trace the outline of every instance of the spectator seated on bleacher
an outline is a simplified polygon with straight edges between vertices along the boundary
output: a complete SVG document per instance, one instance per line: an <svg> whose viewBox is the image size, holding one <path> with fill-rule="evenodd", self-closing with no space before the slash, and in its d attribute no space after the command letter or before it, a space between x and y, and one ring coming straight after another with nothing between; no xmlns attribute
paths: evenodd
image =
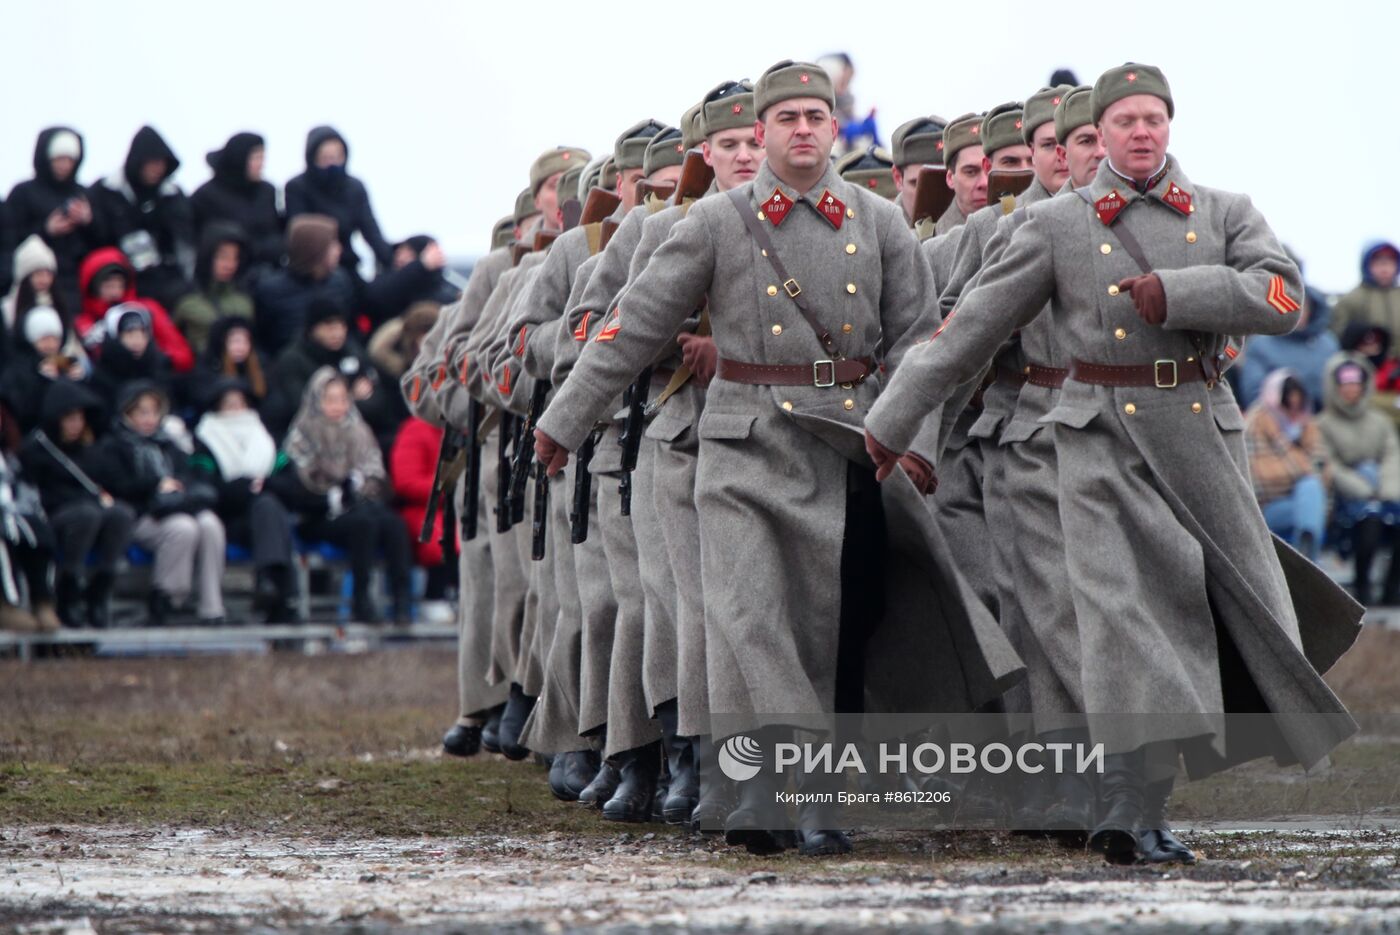
<svg viewBox="0 0 1400 935"><path fill-rule="evenodd" d="M207 409L194 429L195 453L191 462L198 477L218 492L216 511L224 523L230 541L250 550L255 570L255 604L269 623L285 623L293 620L292 601L296 589L293 572L291 521L286 507L266 483L283 457L250 403L250 392L245 382L224 376L216 382L209 393Z"/></svg>
<svg viewBox="0 0 1400 935"><path fill-rule="evenodd" d="M20 462L8 449L0 453L0 549L5 553L0 564L0 631L23 632L54 632L62 626L54 605L54 596L51 585L54 554L54 543L38 490L23 477ZM27 588L27 609L21 591L21 583Z"/></svg>
<svg viewBox="0 0 1400 935"><path fill-rule="evenodd" d="M311 214L294 218L287 226L286 239L287 265L259 278L254 291L256 310L256 343L269 357L274 357L302 334L312 305L319 300L348 311L356 302L355 280L340 264L342 249L334 219L321 215Z"/></svg>
<svg viewBox="0 0 1400 935"><path fill-rule="evenodd" d="M111 496L102 486L96 431L105 424L103 406L97 397L83 387L61 381L50 387L43 402L39 427L28 436L19 455L24 473L37 487L56 542L59 565L55 590L58 616L66 626L104 628L110 625L110 605L117 565L126 551L135 519L135 510Z"/></svg>
<svg viewBox="0 0 1400 935"><path fill-rule="evenodd" d="M410 544L403 522L387 503L389 488L384 463L373 435L353 403L350 385L340 371L325 366L313 373L283 448L290 462L289 469L275 472L268 484L303 519L298 533L304 541L327 541L349 551L353 580L352 618L367 624L381 620L371 598L370 580L377 554L382 552L388 576L395 622L406 623L411 619Z"/></svg>
<svg viewBox="0 0 1400 935"><path fill-rule="evenodd" d="M124 386L136 381L154 384L168 396L171 392L173 378L169 358L153 343L151 321L148 310L143 305L122 303L109 310L105 319L88 337L91 341L99 328L105 335L100 344L92 380L94 390L104 401L113 402L119 397Z"/></svg>
<svg viewBox="0 0 1400 935"><path fill-rule="evenodd" d="M218 380L230 378L242 381L247 389L249 404L261 413L268 398L270 367L253 343L252 321L237 317L229 317L216 320L209 330L208 344L197 365L194 378L197 384L206 387Z"/></svg>
<svg viewBox="0 0 1400 935"><path fill-rule="evenodd" d="M71 358L66 352L65 331L59 314L51 308L39 306L30 309L23 315L21 332L14 336L8 359L0 376L0 400L7 418L6 435L13 428L15 435L24 435L38 426L44 397L49 386L57 382L84 384L90 379L86 359Z"/></svg>
<svg viewBox="0 0 1400 935"><path fill-rule="evenodd" d="M206 160L214 175L191 195L197 237L202 239L211 225L221 222L237 226L246 239L249 253L243 264L253 278L275 270L280 264L284 250L284 221L278 209L277 189L262 177L265 160L265 142L263 136L247 131L233 134L221 149L207 153Z"/></svg>
<svg viewBox="0 0 1400 935"><path fill-rule="evenodd" d="M392 449L389 464L391 477L400 515L413 545L416 562L427 570L428 577L425 597L430 600L443 600L448 585L456 580L457 568L444 566L442 540L444 517L441 510L436 513L431 536L428 542L418 542L432 492L444 432L443 428L411 416L401 429Z"/></svg>
<svg viewBox="0 0 1400 935"><path fill-rule="evenodd" d="M1321 433L1312 414L1312 403L1302 382L1289 370L1279 369L1265 376L1258 397L1246 414L1245 436L1254 490L1270 530L1287 541L1313 561L1317 561L1324 538L1327 516L1329 471Z"/></svg>
<svg viewBox="0 0 1400 935"><path fill-rule="evenodd" d="M163 626L192 593L197 590L197 614L201 624L216 625L224 621L222 585L226 542L224 526L215 511L219 493L192 470L189 455L161 425L169 410L168 396L154 383L138 381L123 386L111 432L101 441L97 461L98 482L136 510L138 516L132 540L154 554L153 579L149 602L149 624Z"/></svg>
<svg viewBox="0 0 1400 935"><path fill-rule="evenodd" d="M1317 421L1331 468L1336 499L1333 520L1340 534L1350 538L1355 562L1355 595L1361 603L1370 605L1375 597L1371 582L1371 567L1378 552L1387 545L1392 553L1380 597L1381 604L1392 605L1400 601L1400 561L1396 561L1394 524L1400 517L1400 442L1393 422L1371 405L1374 371L1369 360L1357 354L1342 352L1328 366L1325 407Z"/></svg>
<svg viewBox="0 0 1400 935"><path fill-rule="evenodd" d="M52 249L36 234L30 234L14 251L12 268L14 281L1 306L10 344L9 350L13 352L18 338L24 334L26 314L32 309L39 307L51 308L58 313L62 322L65 336L62 353L73 360L81 362L90 369L88 358L74 327L75 308L66 305L63 291L56 289L57 259ZM6 260L0 257L0 272Z"/></svg>
<svg viewBox="0 0 1400 935"><path fill-rule="evenodd" d="M213 222L204 230L194 268L194 287L178 299L174 306L175 323L179 326L196 355L204 355L209 344L210 330L217 320L228 317L244 318L251 325L254 315L254 301L240 283L247 249L242 232L235 226L222 222Z"/></svg>
<svg viewBox="0 0 1400 935"><path fill-rule="evenodd" d="M194 358L188 344L161 304L150 298L138 296L135 284L135 271L122 251L112 247L102 247L85 257L80 268L79 282L82 290L82 308L76 322L77 331L89 348L101 345L110 332L102 328L113 306L134 304L144 307L147 313L153 341L170 360L175 373L186 373L192 369Z"/></svg>

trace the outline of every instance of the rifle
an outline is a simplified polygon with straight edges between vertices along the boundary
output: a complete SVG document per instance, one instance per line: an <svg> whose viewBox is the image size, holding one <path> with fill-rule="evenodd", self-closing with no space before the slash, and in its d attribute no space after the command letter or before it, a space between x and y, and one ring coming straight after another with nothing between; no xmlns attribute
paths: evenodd
<svg viewBox="0 0 1400 935"><path fill-rule="evenodd" d="M533 251L537 252L545 250L550 246L559 235L560 231L548 230L549 231L541 230L536 233L533 244Z"/></svg>
<svg viewBox="0 0 1400 935"><path fill-rule="evenodd" d="M542 561L545 556L549 502L549 487L550 481L546 473L546 465L536 461L534 473L535 487L532 522L532 561Z"/></svg>
<svg viewBox="0 0 1400 935"><path fill-rule="evenodd" d="M577 198L568 198L561 207L562 226L564 231L570 230L579 225L583 209L582 205Z"/></svg>
<svg viewBox="0 0 1400 935"><path fill-rule="evenodd" d="M623 401L627 414L617 442L623 448L619 493L621 497L621 516L631 516L632 473L636 470L644 428L645 410L653 369L649 367L642 371L637 380L626 389Z"/></svg>
<svg viewBox="0 0 1400 935"><path fill-rule="evenodd" d="M498 429L498 485L495 510L496 514L496 530L499 535L509 531L511 527L511 507L509 498L511 477L511 440L516 417L508 413L502 413Z"/></svg>
<svg viewBox="0 0 1400 935"><path fill-rule="evenodd" d="M536 380L533 385L528 414L524 420L517 419L518 434L516 439L510 481L510 499L512 523L523 522L525 510L525 490L531 471L531 464L534 456L533 441L534 430L543 411L551 386L549 380Z"/></svg>
<svg viewBox="0 0 1400 935"><path fill-rule="evenodd" d="M478 399L471 398L468 403L468 426L465 439L465 461L463 479L464 493L460 535L463 542L472 541L478 533L481 450L479 439L482 405Z"/></svg>
<svg viewBox="0 0 1400 935"><path fill-rule="evenodd" d="M614 213L621 204L621 199L615 194L600 187L591 188L578 223L582 225L599 223Z"/></svg>
<svg viewBox="0 0 1400 935"><path fill-rule="evenodd" d="M600 426L592 431L576 453L573 495L570 516L571 531L570 535L571 543L577 545L585 542L588 537L590 517L591 485L592 476L589 468L598 441L604 431Z"/></svg>
<svg viewBox="0 0 1400 935"><path fill-rule="evenodd" d="M702 197L706 194L714 180L714 171L705 161L699 148L689 150L686 154L679 180L676 186L676 199L677 203Z"/></svg>
<svg viewBox="0 0 1400 935"><path fill-rule="evenodd" d="M989 173L987 190L988 204L1000 203L1004 214L1009 214L1015 207L1015 199L1031 185L1035 178L1034 169L1022 170L994 170Z"/></svg>
<svg viewBox="0 0 1400 935"><path fill-rule="evenodd" d="M916 227L921 221L927 220L935 224L948 209L954 198L954 193L947 183L947 169L943 166L924 164L921 169L917 182L913 218Z"/></svg>
<svg viewBox="0 0 1400 935"><path fill-rule="evenodd" d="M450 491L446 490L454 463L462 450L460 434L449 425L444 432L440 447L432 485L418 539L420 543L426 544L431 540L436 518L444 498L450 498Z"/></svg>
<svg viewBox="0 0 1400 935"><path fill-rule="evenodd" d="M605 249L609 241L620 225L619 222L610 217L601 222L600 228L599 249L600 252Z"/></svg>
<svg viewBox="0 0 1400 935"><path fill-rule="evenodd" d="M455 567L457 556L457 526L456 505L450 488L443 492L441 509L443 520L439 543L442 556L442 567L451 568Z"/></svg>
<svg viewBox="0 0 1400 935"><path fill-rule="evenodd" d="M677 182L654 182L642 180L639 184L639 203L645 203L648 197L652 197L660 201L665 202L670 199L677 186Z"/></svg>
<svg viewBox="0 0 1400 935"><path fill-rule="evenodd" d="M531 247L525 244L517 242L511 245L511 249L512 267L518 266L525 255L531 252Z"/></svg>

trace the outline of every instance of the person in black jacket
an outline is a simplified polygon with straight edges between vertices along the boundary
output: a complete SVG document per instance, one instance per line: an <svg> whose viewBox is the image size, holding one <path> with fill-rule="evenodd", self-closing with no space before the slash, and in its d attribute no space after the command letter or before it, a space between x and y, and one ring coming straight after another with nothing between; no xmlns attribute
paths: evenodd
<svg viewBox="0 0 1400 935"><path fill-rule="evenodd" d="M86 362L68 357L64 349L67 333L61 318L53 308L35 306L27 310L18 322L18 333L12 337L10 357L0 376L0 404L21 433L28 433L40 425L44 397L49 387L56 382L88 383L89 379Z"/></svg>
<svg viewBox="0 0 1400 935"><path fill-rule="evenodd" d="M176 300L190 290L195 257L193 216L189 199L172 178L181 161L154 127L144 126L135 134L122 168L88 187L95 215L96 234L102 245L116 246L127 256L136 271L138 293L150 296L166 307L172 309Z"/></svg>
<svg viewBox="0 0 1400 935"><path fill-rule="evenodd" d="M123 303L112 308L99 326L106 331L92 376L92 386L102 399L110 402L119 399L123 386L136 381L150 382L157 385L167 394L171 392L172 376L170 359L154 344L149 313L145 307L134 303Z"/></svg>
<svg viewBox="0 0 1400 935"><path fill-rule="evenodd" d="M71 311L80 308L78 272L81 259L100 244L93 208L77 177L84 155L83 138L73 129L57 125L41 131L36 142L33 162L35 177L15 185L6 201L10 237L3 246L6 257L29 235L38 234L54 251L58 267L56 288L63 294L62 307Z"/></svg>
<svg viewBox="0 0 1400 935"><path fill-rule="evenodd" d="M332 126L317 126L308 133L305 152L307 169L289 181L285 189L286 213L289 220L303 214L320 214L329 216L338 222L340 240L343 250L340 260L342 266L358 280L358 260L351 246L352 235L359 231L370 248L380 268L387 268L392 260L392 249L381 232L371 206L367 190L362 182L347 173L348 143Z"/></svg>
<svg viewBox="0 0 1400 935"><path fill-rule="evenodd" d="M215 381L208 395L207 409L195 428L195 453L191 462L196 473L219 492L217 510L232 541L250 549L255 567L255 602L269 623L284 623L293 619L291 603L296 589L292 569L291 519L287 510L265 481L286 461L250 403L250 390L245 382L225 376Z"/></svg>
<svg viewBox="0 0 1400 935"><path fill-rule="evenodd" d="M223 221L237 225L248 242L250 252L244 264L252 279L279 266L283 253L284 220L278 210L276 188L262 177L266 145L262 136L250 131L233 134L222 149L208 153L206 161L215 174L192 194L191 200L197 237L202 238L210 222Z"/></svg>
<svg viewBox="0 0 1400 935"><path fill-rule="evenodd" d="M124 385L118 400L118 415L113 419L112 430L98 446L97 479L114 495L132 506L139 515L131 534L134 541L154 554L149 624L163 626L175 610L197 589L197 612L200 623L215 625L223 623L222 579L225 562L225 529L214 509L219 495L193 471L188 456L161 427L169 407L167 394L153 382L137 381Z"/></svg>
<svg viewBox="0 0 1400 935"><path fill-rule="evenodd" d="M415 303L425 300L447 305L455 301L458 293L443 277L442 272L446 265L446 257L439 243L425 235L416 235L394 246L392 270L382 272L365 288L365 307L372 333L390 320L401 316Z"/></svg>
<svg viewBox="0 0 1400 935"><path fill-rule="evenodd" d="M56 541L59 564L56 590L58 615L65 625L104 628L110 624L110 602L117 564L126 552L135 518L135 511L109 494L98 479L100 463L94 431L103 421L103 405L90 391L73 384L61 382L54 384L44 398L41 426L29 435L19 453L24 472L38 488Z"/></svg>
<svg viewBox="0 0 1400 935"><path fill-rule="evenodd" d="M357 293L355 283L350 274L338 264L343 249L337 237L335 220L322 215L303 215L290 220L287 231L287 266L259 279L254 293L257 344L266 354L276 355L301 334L309 307L318 300L330 302L347 311L354 307Z"/></svg>
<svg viewBox="0 0 1400 935"><path fill-rule="evenodd" d="M349 335L348 316L343 308L331 302L318 301L310 308L303 337L283 351L274 365L264 420L277 438L284 435L301 401L310 378L320 367L331 367L344 378L351 389L353 401L378 442L382 453L389 449L407 413L397 382L381 373L361 346Z"/></svg>
<svg viewBox="0 0 1400 935"><path fill-rule="evenodd" d="M268 396L271 368L254 345L251 321L240 317L226 317L215 320L209 329L208 344L196 365L194 380L197 385L208 385L213 381L229 378L240 380L247 388L249 405L262 412Z"/></svg>

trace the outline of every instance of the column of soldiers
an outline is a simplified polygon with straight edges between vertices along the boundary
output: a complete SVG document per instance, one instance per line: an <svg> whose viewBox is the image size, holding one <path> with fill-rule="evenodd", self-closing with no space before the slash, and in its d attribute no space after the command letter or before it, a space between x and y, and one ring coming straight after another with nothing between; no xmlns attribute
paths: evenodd
<svg viewBox="0 0 1400 935"><path fill-rule="evenodd" d="M417 415L448 427L439 478L448 514L461 531L460 719L443 740L448 753L544 754L554 795L598 808L608 820L684 823L757 853L841 854L852 848L838 809L811 796L791 833L775 817L771 774L735 785L714 774L713 717L771 741L830 714L997 712L1029 718L1038 739L1101 741L1109 754L1101 777L1057 776L1016 806L1015 825L1090 846L1114 862L1194 862L1194 854L1171 833L1164 813L1179 762L1198 777L1263 754L1311 766L1354 729L1320 676L1355 639L1361 609L1310 564L1268 534L1247 479L1240 412L1222 375L1243 335L1291 330L1302 292L1299 273L1248 198L1195 185L1167 149L1175 104L1160 70L1134 63L1107 71L1093 86L1042 88L1026 100L955 118L917 117L895 131L892 153L874 147L831 163L833 84L817 65L783 60L756 80L720 82L671 127L648 118L623 131L603 158L565 146L543 152L460 300L439 321L402 386ZM1221 714L1324 714L1244 735L1220 728ZM1096 715L1160 715L1127 728ZM831 791L831 777L808 776L801 791Z"/></svg>

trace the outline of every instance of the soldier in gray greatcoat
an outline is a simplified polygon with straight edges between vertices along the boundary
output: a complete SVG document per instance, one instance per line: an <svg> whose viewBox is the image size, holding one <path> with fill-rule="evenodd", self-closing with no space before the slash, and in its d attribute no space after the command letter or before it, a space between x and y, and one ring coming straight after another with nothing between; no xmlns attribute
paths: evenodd
<svg viewBox="0 0 1400 935"><path fill-rule="evenodd" d="M866 421L868 447L885 476L919 434L928 412L981 372L1009 335L1047 313L1070 368L1057 402L1041 421L1052 426L1059 467L1059 504L1083 663L1081 684L1092 737L1109 751L1102 783L1102 811L1091 842L1111 860L1127 862L1160 846L1165 825L1146 825L1148 785L1174 775L1178 752L1194 777L1264 754L1310 767L1356 728L1321 676L1355 639L1362 611L1330 579L1270 536L1248 481L1233 463L1243 420L1228 385L1218 378L1228 334L1285 333L1295 325L1303 291L1298 271L1248 197L1194 185L1167 150L1173 106L1166 80L1155 67L1129 64L1103 74L1091 94L1093 118L1104 138L1107 157L1089 187L1037 203L934 339L909 355ZM1226 729L1225 713L1269 712L1274 718L1247 731Z"/></svg>
<svg viewBox="0 0 1400 935"><path fill-rule="evenodd" d="M699 425L700 448L696 482L706 606L706 648L712 713L730 714L756 729L860 710L968 710L1002 691L1023 672L1007 641L961 579L935 530L929 528L917 582L884 577L911 564L890 560L885 529L904 531L927 511L908 483L928 492L938 422L902 461L908 477L893 497L882 498L852 429L876 399L884 371L895 372L915 338L913 323L937 315L931 272L896 206L838 178L828 158L835 131L830 80L816 65L784 61L764 72L754 91L768 161L752 183L696 203L609 312L603 331L586 348L537 430L537 455L557 471L625 385L664 347L707 295L719 362ZM791 843L768 822L773 790L764 782L750 781L726 823L726 839L766 853ZM802 849L809 854L844 852L851 847L829 807L816 802L801 809Z"/></svg>

